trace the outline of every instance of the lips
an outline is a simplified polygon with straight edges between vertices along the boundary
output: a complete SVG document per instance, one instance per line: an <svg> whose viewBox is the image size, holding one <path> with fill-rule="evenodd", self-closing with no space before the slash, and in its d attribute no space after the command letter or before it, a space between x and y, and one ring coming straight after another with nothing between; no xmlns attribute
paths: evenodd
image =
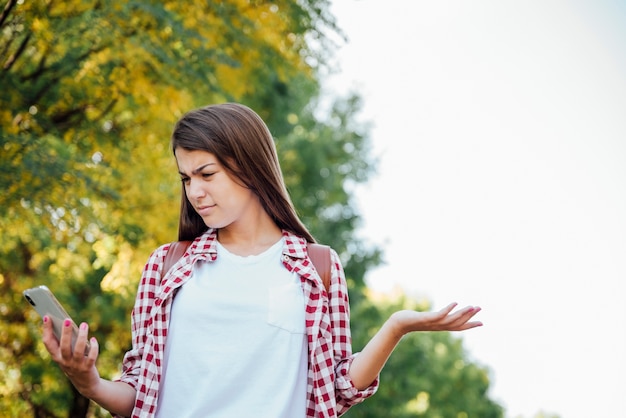
<svg viewBox="0 0 626 418"><path fill-rule="evenodd" d="M215 206L216 205L204 205L202 206L198 206L196 209L197 213L201 216L206 216L210 214Z"/></svg>

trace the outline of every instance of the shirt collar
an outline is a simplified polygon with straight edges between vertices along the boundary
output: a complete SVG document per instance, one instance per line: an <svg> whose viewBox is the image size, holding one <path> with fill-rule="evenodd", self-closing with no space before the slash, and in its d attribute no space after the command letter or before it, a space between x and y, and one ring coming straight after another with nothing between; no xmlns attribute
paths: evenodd
<svg viewBox="0 0 626 418"><path fill-rule="evenodd" d="M209 229L193 241L190 247L190 254L217 254L217 229L209 228ZM307 243L305 239L294 234L286 230L282 230L282 234L284 239L283 254L292 258L303 259L305 258L307 253L306 249Z"/></svg>

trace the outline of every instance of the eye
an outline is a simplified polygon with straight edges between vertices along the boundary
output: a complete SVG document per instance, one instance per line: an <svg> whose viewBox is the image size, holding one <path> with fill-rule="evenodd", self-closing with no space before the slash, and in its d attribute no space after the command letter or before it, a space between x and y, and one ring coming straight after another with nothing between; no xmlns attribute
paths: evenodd
<svg viewBox="0 0 626 418"><path fill-rule="evenodd" d="M207 179L214 175L216 173L202 173L202 177L205 179Z"/></svg>
<svg viewBox="0 0 626 418"><path fill-rule="evenodd" d="M187 184L189 183L190 179L189 177L181 177L181 182L186 185Z"/></svg>

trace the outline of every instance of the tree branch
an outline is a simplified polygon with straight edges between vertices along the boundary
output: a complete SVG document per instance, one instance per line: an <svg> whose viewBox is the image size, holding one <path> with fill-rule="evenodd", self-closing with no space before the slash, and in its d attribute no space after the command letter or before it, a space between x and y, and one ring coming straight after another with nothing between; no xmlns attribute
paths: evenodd
<svg viewBox="0 0 626 418"><path fill-rule="evenodd" d="M0 15L0 28L1 28L8 17L12 9L15 5L17 2L17 0L8 0L1 14Z"/></svg>
<svg viewBox="0 0 626 418"><path fill-rule="evenodd" d="M65 110L65 111L57 113L51 116L51 120L55 125L62 124L66 122L71 118L76 115L83 114L87 106L86 105L82 105L75 108Z"/></svg>
<svg viewBox="0 0 626 418"><path fill-rule="evenodd" d="M12 66L20 55L24 52L25 48L31 37L31 36L30 32L22 41L16 52L9 57L3 66L3 70L8 71Z"/></svg>
<svg viewBox="0 0 626 418"><path fill-rule="evenodd" d="M94 118L94 121L99 121L105 117L112 109L117 102L119 100L115 98L104 108L96 118Z"/></svg>
<svg viewBox="0 0 626 418"><path fill-rule="evenodd" d="M8 54L9 51L13 42L16 38L15 36L10 36L12 37L8 38L5 44L0 52L0 57L3 57Z"/></svg>

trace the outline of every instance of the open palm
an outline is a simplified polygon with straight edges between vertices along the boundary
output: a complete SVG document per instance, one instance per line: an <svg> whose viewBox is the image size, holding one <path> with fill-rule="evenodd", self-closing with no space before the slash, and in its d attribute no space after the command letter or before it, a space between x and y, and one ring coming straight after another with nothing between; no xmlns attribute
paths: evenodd
<svg viewBox="0 0 626 418"><path fill-rule="evenodd" d="M461 331L477 327L483 324L478 321L469 321L482 309L479 307L469 306L454 312L453 311L457 304L452 303L442 309L434 312L421 312L410 310L403 310L395 312L391 318L403 335L404 334L415 331Z"/></svg>

